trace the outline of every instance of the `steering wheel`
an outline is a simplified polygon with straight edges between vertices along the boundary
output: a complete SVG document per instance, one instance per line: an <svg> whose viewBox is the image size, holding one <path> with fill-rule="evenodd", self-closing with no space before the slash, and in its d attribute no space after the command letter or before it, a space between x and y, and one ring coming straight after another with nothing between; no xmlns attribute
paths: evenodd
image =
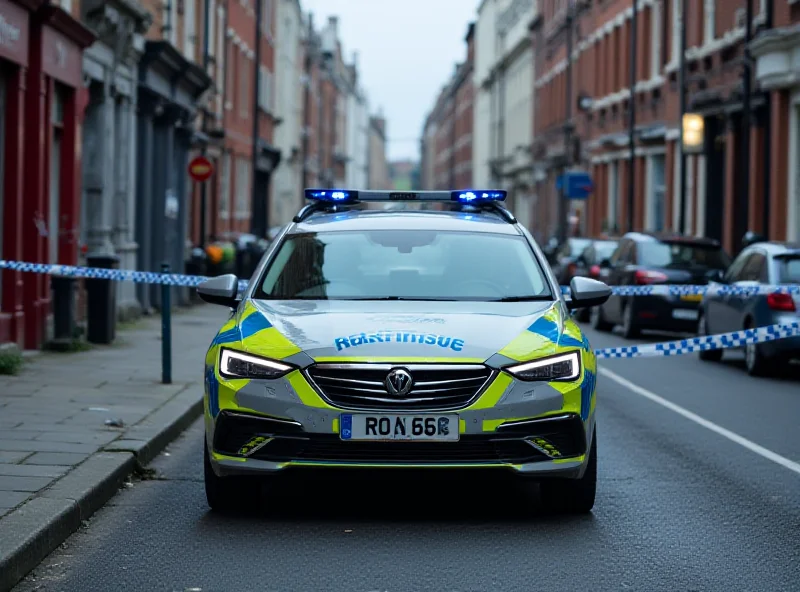
<svg viewBox="0 0 800 592"><path fill-rule="evenodd" d="M460 289L467 286L472 285L479 287L488 287L490 291L494 292L497 296L503 296L504 294L495 284L487 280L473 279L468 279L458 283L459 290Z"/></svg>

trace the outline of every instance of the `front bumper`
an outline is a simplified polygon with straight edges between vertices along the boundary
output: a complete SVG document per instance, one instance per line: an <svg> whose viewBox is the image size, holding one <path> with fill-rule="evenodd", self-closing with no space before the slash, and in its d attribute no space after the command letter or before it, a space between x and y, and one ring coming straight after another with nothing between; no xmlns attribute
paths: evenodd
<svg viewBox="0 0 800 592"><path fill-rule="evenodd" d="M578 477L582 475L586 452L589 448L584 421L577 414L567 413L529 420L512 420L503 422L491 433L462 434L458 442L388 441L342 441L338 434L306 431L299 422L223 410L216 419L211 450L212 467L219 476L277 472L288 468L311 467L428 468L506 468L521 474L533 474L540 476Z"/></svg>

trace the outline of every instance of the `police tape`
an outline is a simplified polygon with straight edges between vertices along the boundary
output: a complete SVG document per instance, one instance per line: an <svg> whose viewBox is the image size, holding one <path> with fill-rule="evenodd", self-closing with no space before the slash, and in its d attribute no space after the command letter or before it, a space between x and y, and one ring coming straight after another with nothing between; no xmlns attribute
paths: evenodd
<svg viewBox="0 0 800 592"><path fill-rule="evenodd" d="M669 342L597 349L595 353L598 358L605 359L674 356L683 355L702 351L739 348L747 344L763 343L791 337L800 336L800 321L782 324L777 324L751 329L746 329L723 334L701 336Z"/></svg>
<svg viewBox="0 0 800 592"><path fill-rule="evenodd" d="M115 281L128 281L136 283L167 285L179 287L196 287L211 277L206 276L113 269L63 265L0 260L0 269L4 269L68 277L92 279L105 279ZM246 280L240 280L238 287L240 292L244 291L250 282Z"/></svg>
<svg viewBox="0 0 800 592"><path fill-rule="evenodd" d="M211 278L206 276L113 269L0 260L0 269L6 269L79 278L102 279L152 284L163 284L181 287L194 287ZM712 285L656 285L634 286L612 286L612 293L621 296L654 296L661 295L677 297L683 296L712 295L750 296L783 293L800 295L800 285L793 284L781 285L768 285L764 284L748 286L716 284ZM239 279L239 291L243 293L250 281ZM562 292L569 293L570 287L562 286Z"/></svg>
<svg viewBox="0 0 800 592"><path fill-rule="evenodd" d="M597 349L595 353L599 359L674 356L707 350L739 348L749 343L762 343L800 335L800 322L792 322L716 335L697 337L669 342ZM78 278L101 279L139 283L189 287L194 287L211 278L204 276L60 265L0 260L0 269L5 269ZM776 293L800 293L800 286L792 285L769 286L762 285L750 287L720 286L713 292L709 286L654 286L614 287L612 292L622 295L653 295L660 293L678 296L699 294L720 293L742 295L752 295ZM244 292L249 282L240 279L239 290Z"/></svg>

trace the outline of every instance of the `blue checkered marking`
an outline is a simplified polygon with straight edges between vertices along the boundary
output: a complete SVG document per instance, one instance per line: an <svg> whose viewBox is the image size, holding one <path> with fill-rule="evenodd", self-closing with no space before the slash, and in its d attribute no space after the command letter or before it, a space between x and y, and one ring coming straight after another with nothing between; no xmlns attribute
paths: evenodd
<svg viewBox="0 0 800 592"><path fill-rule="evenodd" d="M208 395L208 402L209 412L212 417L216 418L220 411L219 400L219 384L215 374L215 370L214 365L206 365L205 380L206 391Z"/></svg>
<svg viewBox="0 0 800 592"><path fill-rule="evenodd" d="M163 284L175 286L196 287L210 277L199 276L180 274L164 274L156 272L96 268L80 266L56 265L4 260L0 260L0 268L25 272L52 274L74 277L104 279L152 284ZM624 296L667 295L675 296L688 295L729 295L750 296L774 293L800 294L800 285L769 285L747 286L723 285L660 285L638 286L612 286L612 294ZM239 291L244 292L249 284L249 280L239 280ZM568 286L561 286L562 292L568 294L570 290Z"/></svg>
<svg viewBox="0 0 800 592"><path fill-rule="evenodd" d="M584 380L581 386L581 418L585 421L587 420L591 409L592 398L594 393L596 381L596 375L594 372L584 369Z"/></svg>
<svg viewBox="0 0 800 592"><path fill-rule="evenodd" d="M341 414L340 417L340 435L341 439L348 440L352 438L352 414Z"/></svg>

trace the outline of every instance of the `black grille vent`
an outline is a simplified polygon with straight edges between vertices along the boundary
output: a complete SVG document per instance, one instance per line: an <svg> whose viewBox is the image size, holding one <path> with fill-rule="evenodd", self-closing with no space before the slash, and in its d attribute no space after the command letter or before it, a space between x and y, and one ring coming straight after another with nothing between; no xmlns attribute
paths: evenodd
<svg viewBox="0 0 800 592"><path fill-rule="evenodd" d="M339 408L366 410L446 410L466 407L483 391L493 377L493 370L483 365L455 364L420 364L400 365L378 364L319 364L307 368L307 374L323 397ZM394 368L403 368L411 374L413 381L411 391L403 396L389 394L385 384L388 375Z"/></svg>

